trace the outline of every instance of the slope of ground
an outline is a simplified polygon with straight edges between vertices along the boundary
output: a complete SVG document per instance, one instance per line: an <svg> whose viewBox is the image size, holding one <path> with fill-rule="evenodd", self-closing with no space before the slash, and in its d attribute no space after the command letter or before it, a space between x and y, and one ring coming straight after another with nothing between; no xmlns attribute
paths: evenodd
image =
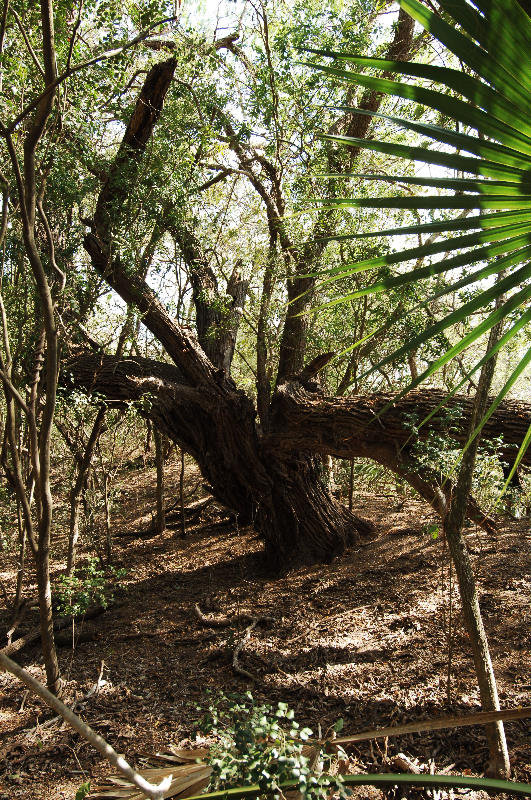
<svg viewBox="0 0 531 800"><path fill-rule="evenodd" d="M84 703L81 715L139 768L154 753L193 736L194 724L207 701L206 689L240 693L250 689L258 700L289 702L301 722L323 732L340 717L344 719L344 735L372 727L478 710L479 704L472 663L459 613L455 582L450 582L447 553L440 538L433 539L429 528L436 520L421 502L381 496L358 496L357 510L378 524L378 536L328 565L296 570L276 579L262 571L259 543L252 531L205 520L189 530L184 541L173 528L157 536L149 532L151 514L138 518L138 509L153 508L154 474L150 471L121 475L121 516L114 522L114 563L129 570L111 608L97 619L77 625L73 635L92 634L92 640L59 650L67 703L85 695L103 670L104 686ZM95 785L110 769L88 745L57 720L11 676L0 674L0 800L73 800L77 786L88 779ZM506 523L495 538L473 527L468 535L482 592L482 605L498 678L503 707L530 704L530 607L531 589L528 521ZM391 759L399 752L435 770L480 774L487 756L482 728L465 728L401 737L349 748L353 770L388 771ZM245 621L224 628L204 626L193 609L197 603L203 614L262 614L274 617L272 624L256 627L239 655L239 665L257 678L253 681L235 673L232 653L245 634ZM531 730L529 720L505 725L516 779L531 781ZM42 680L38 647L26 650L17 660ZM382 797L380 791L365 789L358 797ZM452 621L450 680L448 624ZM5 630L9 616L2 612L0 622ZM198 476L189 476L189 485L197 486Z"/></svg>

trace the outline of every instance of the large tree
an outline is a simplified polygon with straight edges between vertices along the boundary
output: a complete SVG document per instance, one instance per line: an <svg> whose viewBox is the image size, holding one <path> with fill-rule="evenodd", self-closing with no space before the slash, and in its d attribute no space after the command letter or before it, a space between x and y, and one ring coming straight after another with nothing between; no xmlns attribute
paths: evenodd
<svg viewBox="0 0 531 800"><path fill-rule="evenodd" d="M322 104L318 79L278 68L289 36L280 23L274 40L266 6L256 5L253 37L245 50L237 32L205 38L181 26L174 35L145 39L104 61L99 73L80 69L67 84L68 74L82 57L87 38L103 48L107 37L95 33L90 14L84 20L57 12L65 35L58 48L61 92L41 162L43 197L56 241L55 257L61 259L70 289L61 306L62 320L86 349L68 358L63 380L121 403L136 401L141 412L196 459L214 494L263 536L268 559L276 567L331 559L350 541L371 532L371 526L333 499L322 477L322 455L373 457L407 479L443 514L447 500L430 475L418 475L409 461L404 412L414 404L419 414L439 403L435 393L413 396L380 419L375 414L390 397L326 399L317 380L330 355L316 356L306 312L315 288L314 273L328 256L328 238L340 224L336 211L325 208L294 221L290 195L302 194L301 173L311 166L322 171L348 172L362 155L355 145L345 151L307 135L322 111L306 101L311 91ZM113 356L91 336L82 336L97 294L106 282L136 313L159 347L160 359ZM344 99L337 87L327 100L357 102L336 121L331 113L326 130L362 139L370 133L371 117L379 109L383 96L370 90ZM168 257L169 246L191 286L191 314L170 312L172 298L164 284L159 295L150 288L150 269ZM389 59L407 59L422 44L408 15L401 11L393 28L380 31L381 47ZM235 344L241 332L245 301L253 305L255 390L244 391L240 363L235 370ZM251 208L254 227L261 220L256 242L242 235L228 256L225 224L233 234L244 219L241 208ZM507 421L507 445L514 443L527 426L529 410L519 405L517 418L501 410L491 425ZM345 30L362 47L376 18L372 6L367 16L341 20ZM121 30L152 23L156 11L164 12L163 3L138 18L133 3ZM34 101L26 108L11 110L10 134L18 131ZM38 98L39 59L34 52L34 74L25 93ZM260 285L238 256L259 262ZM230 225L226 212L240 192L244 200ZM95 21L108 24L106 5L94 3ZM314 29L319 28L326 8L316 5ZM79 253L81 240L90 262L87 274ZM341 386L347 387L353 370L350 361ZM460 403L464 431L469 405ZM29 12L20 24L36 25ZM431 429L444 424L438 416L431 421Z"/></svg>
<svg viewBox="0 0 531 800"><path fill-rule="evenodd" d="M227 325L226 319L218 319L214 302L204 310L206 281L216 282L204 265L190 260L193 277L202 290L195 292L197 335L176 323L144 281L127 268L113 251L112 221L133 188L141 159L174 74L174 59L154 65L147 78L105 185L98 199L92 229L83 242L94 266L127 303L135 303L142 316L142 321L162 345L176 367L139 358L121 360L102 354L78 357L68 365L76 383L120 401L149 399L149 415L163 431L193 455L217 497L240 514L243 521L252 521L265 540L267 556L277 567L296 561L328 560L357 535L370 533L370 525L349 512L331 497L321 478L317 453L349 458L361 454L380 461L409 479L422 493L443 511L444 502L431 483L407 468L407 452L400 449L407 437L401 406L376 423L372 417L383 399L334 401L322 399L315 377L329 356L315 359L303 369L305 337L302 318L289 311L282 333L278 374L265 432L256 425L256 409L250 397L238 388L230 376L233 337L211 339L211 325ZM525 431L529 417L526 406L519 406L517 419L507 414L507 447L518 441ZM419 412L433 408L441 398L437 393L407 398ZM296 266L301 274L314 262L307 253ZM303 284L307 291L310 278L289 281L288 287ZM502 413L491 424L501 425ZM467 403L463 403L463 416L466 420ZM240 300L235 294L233 311Z"/></svg>

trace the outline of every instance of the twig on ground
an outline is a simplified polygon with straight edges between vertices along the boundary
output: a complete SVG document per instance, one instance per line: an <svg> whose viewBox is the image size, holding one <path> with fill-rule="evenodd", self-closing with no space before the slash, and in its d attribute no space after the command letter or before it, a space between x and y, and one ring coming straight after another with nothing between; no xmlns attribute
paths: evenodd
<svg viewBox="0 0 531 800"><path fill-rule="evenodd" d="M256 682L260 681L258 677L241 666L239 662L239 657L254 628L261 623L271 624L275 622L275 618L269 615L252 615L245 613L237 614L231 617L223 616L207 616L202 613L198 604L194 606L195 615L203 625L211 627L226 627L239 622L249 622L243 637L236 647L233 653L232 665L235 672L243 677Z"/></svg>
<svg viewBox="0 0 531 800"><path fill-rule="evenodd" d="M246 628L244 636L236 647L233 654L232 665L235 672L240 675L254 682L258 682L258 677L252 673L240 666L239 661L239 655L243 649L245 644L249 639L252 632L259 622L259 618L255 618L253 622Z"/></svg>
<svg viewBox="0 0 531 800"><path fill-rule="evenodd" d="M87 701L92 697L98 695L101 687L105 685L107 681L103 679L103 672L105 663L102 659L101 663L99 675L96 681L86 693L75 701L71 707L71 710L76 713L84 710ZM54 723L65 718L60 714L49 719L42 723L38 724L38 729L48 728L53 726Z"/></svg>

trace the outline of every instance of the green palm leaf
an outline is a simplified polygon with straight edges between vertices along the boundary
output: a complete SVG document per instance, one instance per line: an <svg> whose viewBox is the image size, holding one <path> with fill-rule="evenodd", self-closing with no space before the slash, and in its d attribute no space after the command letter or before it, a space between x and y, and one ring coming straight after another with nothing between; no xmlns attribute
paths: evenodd
<svg viewBox="0 0 531 800"><path fill-rule="evenodd" d="M339 209L346 208L463 210L457 218L427 221L383 230L345 233L329 238L341 241L383 236L443 234L441 240L347 265L321 276L321 286L364 271L382 268L394 270L370 285L322 304L320 308L409 284L481 262L476 270L450 281L430 299L474 285L476 296L381 360L373 369L380 368L482 309L487 316L443 354L403 391L408 391L475 342L498 322L511 316L511 330L472 368L474 372L529 322L531 267L531 63L524 54L531 52L531 20L516 0L438 0L445 19L416 0L400 0L400 6L461 62L462 69L365 57L359 54L312 51L334 59L335 64L312 65L333 79L357 84L367 90L379 92L432 110L448 121L440 124L403 117L339 106L341 114L364 113L416 135L418 144L374 138L360 139L346 135L322 136L333 144L381 153L398 162L415 162L422 172L412 177L393 169L394 174L329 174L321 177L377 181L418 188L419 194L412 196L410 189L385 197L338 196L311 200L321 208ZM531 361L531 354L525 354L487 413L491 413ZM432 166L452 170L451 175L425 173ZM401 265L413 259L418 263L404 271ZM432 256L445 252L442 260L430 264ZM424 189L443 190L444 194L425 194ZM497 299L499 308L488 310ZM495 275L495 284L485 281Z"/></svg>
<svg viewBox="0 0 531 800"><path fill-rule="evenodd" d="M500 144L460 132L450 130L431 123L422 123L404 119L395 116L362 109L356 109L356 113L388 121L399 127L425 136L442 144L446 144L492 161L511 166L519 167L526 172L529 168L529 160L521 155L518 151ZM347 106L334 106L333 109L347 113L352 112L352 108Z"/></svg>
<svg viewBox="0 0 531 800"><path fill-rule="evenodd" d="M445 85L450 87L483 110L486 106L490 113L499 120L514 128L515 115L524 131L531 132L531 123L522 115L520 107L513 104L486 84L460 71L443 67L407 62L391 61L384 59L356 56L347 54L333 53L334 57L340 61L355 64L359 66L379 69L410 77L416 77L426 80L440 82L444 80ZM352 74L336 68L329 68L330 74L350 80ZM325 51L311 51L317 54L331 55Z"/></svg>
<svg viewBox="0 0 531 800"><path fill-rule="evenodd" d="M528 209L521 211L515 211L501 212L490 216L480 215L463 217L456 219L439 221L376 231L364 231L359 233L341 234L333 236L323 237L315 241L346 241L352 239L368 238L386 236L386 237L426 233L428 234L459 230L484 229L499 227L509 223L519 221L526 222L529 218Z"/></svg>

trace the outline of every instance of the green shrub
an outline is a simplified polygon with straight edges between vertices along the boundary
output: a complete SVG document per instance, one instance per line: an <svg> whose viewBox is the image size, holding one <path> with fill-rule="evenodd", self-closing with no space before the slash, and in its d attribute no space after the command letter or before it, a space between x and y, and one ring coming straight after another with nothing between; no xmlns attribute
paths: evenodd
<svg viewBox="0 0 531 800"><path fill-rule="evenodd" d="M102 568L97 558L91 558L78 570L74 570L71 576L61 575L56 583L54 591L58 613L63 616L82 616L92 604L100 605L105 609L114 599L114 590L119 586L119 582L127 573L127 569L117 569L111 566L106 570Z"/></svg>
<svg viewBox="0 0 531 800"><path fill-rule="evenodd" d="M256 703L250 692L243 695L219 696L211 701L207 712L197 724L201 732L214 738L207 761L214 771L207 791L223 790L256 783L269 797L279 798L284 797L279 785L286 781L297 781L294 787L306 800L328 797L331 792L340 797L345 797L351 793L343 784L342 776L329 774L334 757L325 752L325 745L312 739L312 729L300 726L294 718L294 713L286 703L278 703L276 709L269 705ZM309 753L307 745L313 744L316 748ZM334 728L338 731L342 726L341 720Z"/></svg>

